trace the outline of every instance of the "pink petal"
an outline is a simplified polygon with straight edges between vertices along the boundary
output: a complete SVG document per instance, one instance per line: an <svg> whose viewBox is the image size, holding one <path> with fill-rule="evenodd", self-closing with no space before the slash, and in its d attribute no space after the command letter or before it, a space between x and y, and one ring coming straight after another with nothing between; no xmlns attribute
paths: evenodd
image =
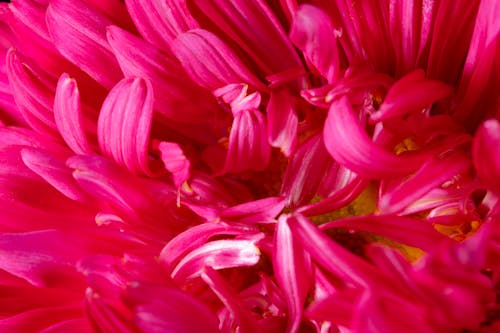
<svg viewBox="0 0 500 333"><path fill-rule="evenodd" d="M291 231L286 221L287 217L282 215L278 221L275 234L273 258L273 266L276 279L283 292L288 304L288 323L287 332L296 332L299 328L302 318L302 313L305 301L312 284L312 274L311 261L309 255L305 252L296 239L294 239Z"/></svg>
<svg viewBox="0 0 500 333"><path fill-rule="evenodd" d="M135 323L142 332L149 333L172 332L198 333L202 332L211 333L219 333L217 318L211 309L197 298L180 290L162 287L134 284L127 289L127 298L134 308Z"/></svg>
<svg viewBox="0 0 500 333"><path fill-rule="evenodd" d="M341 291L340 291L333 294L324 299L318 301L309 306L306 312L307 317L315 320L322 321L326 320L341 326L350 327L353 319L354 312L356 311L355 306L358 302L360 295L360 291L356 289L346 289Z"/></svg>
<svg viewBox="0 0 500 333"><path fill-rule="evenodd" d="M280 148L285 156L289 157L295 149L297 142L297 137L298 117L296 113L295 99L294 99L289 91L285 89L282 90L274 91L271 94L266 111L268 118L268 140L272 147Z"/></svg>
<svg viewBox="0 0 500 333"><path fill-rule="evenodd" d="M380 198L378 205L381 213L386 214L396 213L400 212L423 197L433 189L438 187L447 181L467 170L470 165L467 157L457 154L443 158L431 160L423 164L421 168L414 173L411 177L398 183L397 187L390 190L383 194Z"/></svg>
<svg viewBox="0 0 500 333"><path fill-rule="evenodd" d="M231 48L215 35L208 31L200 29L196 29L179 35L174 42L172 49L177 58L179 59L186 71L195 82L211 91L232 83L245 83L258 88L263 88L263 85L244 64Z"/></svg>
<svg viewBox="0 0 500 333"><path fill-rule="evenodd" d="M256 63L269 75L285 71L291 69L302 68L299 58L288 39L283 28L267 4L262 0L251 1L239 0L228 0L203 1L195 0L196 3L204 13L244 50L252 59Z"/></svg>
<svg viewBox="0 0 500 333"><path fill-rule="evenodd" d="M201 274L204 267L208 266L218 270L228 268L235 267L254 266L260 259L260 251L255 245L253 241L245 240L217 240L205 244L192 251L188 254L180 261L172 272L172 278L176 281L184 281L189 278L197 277Z"/></svg>
<svg viewBox="0 0 500 333"><path fill-rule="evenodd" d="M45 332L44 330L63 322L77 318L81 318L84 314L81 307L75 305L70 307L69 306L49 307L36 309L24 312L15 316L0 319L0 330L5 333L36 332ZM80 333L79 331L75 331L75 333ZM86 333L91 331L82 331Z"/></svg>
<svg viewBox="0 0 500 333"><path fill-rule="evenodd" d="M226 221L237 222L245 224L266 223L270 223L274 222L274 218L281 212L284 206L284 200L280 197L271 197L248 202L222 210L219 216L222 220Z"/></svg>
<svg viewBox="0 0 500 333"><path fill-rule="evenodd" d="M475 135L473 145L473 161L479 177L485 185L492 189L497 193L500 193L500 178L496 176L500 171L500 123L496 120L492 119L484 122Z"/></svg>
<svg viewBox="0 0 500 333"><path fill-rule="evenodd" d="M229 138L229 145L224 167L224 172L237 173L248 170L261 171L267 167L271 156L271 150L267 139L266 122L263 114L255 109L250 109L237 112L234 118Z"/></svg>
<svg viewBox="0 0 500 333"><path fill-rule="evenodd" d="M326 175L329 168L332 164L333 160L329 155L325 148L321 134L317 134L306 140L297 150L288 163L283 180L280 194L286 198L288 206L294 207L301 206L313 199Z"/></svg>
<svg viewBox="0 0 500 333"><path fill-rule="evenodd" d="M369 178L378 178L393 177L410 173L418 169L423 161L428 157L424 155L398 156L385 150L378 146L371 140L363 129L350 104L347 99L344 97L333 102L328 114L323 132L325 144L328 151L336 161L362 176Z"/></svg>
<svg viewBox="0 0 500 333"><path fill-rule="evenodd" d="M163 115L178 122L197 123L202 122L206 116L213 112L215 100L209 93L204 91L191 80L187 76L180 63L175 59L134 35L114 26L108 27L107 37L120 66L125 76L135 76L147 79L152 83L155 97L155 109ZM200 104L205 104L205 107L200 107ZM178 111L182 107L183 112Z"/></svg>
<svg viewBox="0 0 500 333"><path fill-rule="evenodd" d="M69 332L76 333L91 333L92 330L86 317L81 319L73 319L67 320L51 326L39 332L40 333L65 333Z"/></svg>
<svg viewBox="0 0 500 333"><path fill-rule="evenodd" d="M334 34L335 30L328 15L320 9L310 5L306 4L299 7L295 14L290 33L290 38L298 48L302 50L307 61L311 63L320 74L330 83L340 76L340 64L339 55L336 38Z"/></svg>
<svg viewBox="0 0 500 333"><path fill-rule="evenodd" d="M92 150L86 136L84 128L81 106L80 101L80 96L77 85L75 80L70 78L67 74L62 74L58 82L54 103L54 115L56 124L60 134L71 149L78 154L87 154L92 152Z"/></svg>
<svg viewBox="0 0 500 333"><path fill-rule="evenodd" d="M169 242L165 246L162 250L159 257L160 261L164 264L169 272L174 269L175 266L184 256L200 247L207 242L210 238L221 235L238 235L250 232L254 233L258 231L256 228L244 226L232 226L222 223L204 223L190 228L184 232L179 234Z"/></svg>
<svg viewBox="0 0 500 333"><path fill-rule="evenodd" d="M169 52L172 42L178 35L189 30L199 28L198 24L192 17L187 8L186 0L168 0L164 1L158 0L149 1L137 0L125 0L127 8L134 22L144 39L165 51Z"/></svg>
<svg viewBox="0 0 500 333"><path fill-rule="evenodd" d="M432 225L426 221L416 219L407 217L378 215L372 216L369 215L356 217L340 219L321 225L320 230L327 230L333 228L346 228L352 230L364 231L379 235L396 241L401 243L420 248L426 251L433 251L441 243L448 238L436 231Z"/></svg>
<svg viewBox="0 0 500 333"><path fill-rule="evenodd" d="M451 95L453 91L453 88L439 81L426 79L423 70L415 70L402 78L394 84L388 92L379 110L378 110L370 116L372 121L381 121L414 112L420 112L425 108L430 106L435 102Z"/></svg>
<svg viewBox="0 0 500 333"><path fill-rule="evenodd" d="M41 71L34 68L28 63L22 60L14 49L10 49L7 54L7 72L12 92L19 110L28 124L35 130L41 133L54 135L56 128L52 111L52 106L55 87L54 82L48 81L46 74Z"/></svg>
<svg viewBox="0 0 500 333"><path fill-rule="evenodd" d="M122 80L112 89L104 102L99 116L98 125L98 134L99 146L104 154L112 157L118 163L126 167L133 173L152 175L148 163L149 138L152 124L153 106L153 98L152 87L149 81L138 78L128 78Z"/></svg>
<svg viewBox="0 0 500 333"><path fill-rule="evenodd" d="M174 184L179 187L190 178L190 172L191 164L189 160L185 155L180 145L176 143L172 142L160 142L159 149L161 154L161 158L167 170L172 173Z"/></svg>
<svg viewBox="0 0 500 333"><path fill-rule="evenodd" d="M250 312L244 307L240 298L227 282L216 271L209 267L205 267L202 274L202 278L215 293L227 308L234 318L234 319L238 324L238 331L244 333L256 333L261 331L256 320L252 318Z"/></svg>
<svg viewBox="0 0 500 333"><path fill-rule="evenodd" d="M63 194L72 200L84 202L88 200L87 196L80 188L72 176L72 170L66 166L63 162L55 158L44 151L32 148L24 148L21 152L21 154L23 161L29 168L40 176L51 185Z"/></svg>
<svg viewBox="0 0 500 333"><path fill-rule="evenodd" d="M119 81L121 76L119 67L106 40L105 32L106 27L113 23L103 15L91 8L81 0L53 0L50 4L47 10L47 25L54 44L61 54L77 66L81 68L94 79L103 86L110 89L115 83Z"/></svg>
<svg viewBox="0 0 500 333"><path fill-rule="evenodd" d="M366 262L330 239L318 228L311 223L308 219L301 215L297 214L289 217L287 222L292 233L302 247L310 254L312 259L333 274L338 276L347 283L351 283L364 286L370 285L374 280L380 283L384 280L384 275L378 271L376 267Z"/></svg>
<svg viewBox="0 0 500 333"><path fill-rule="evenodd" d="M67 284L72 285L77 288L81 286L81 278L77 273L75 269L76 260L84 253L76 244L68 243L65 239L65 234L61 232L53 230L46 230L35 232L10 234L6 232L0 236L0 268L12 274L25 279L32 284L36 286L55 286Z"/></svg>

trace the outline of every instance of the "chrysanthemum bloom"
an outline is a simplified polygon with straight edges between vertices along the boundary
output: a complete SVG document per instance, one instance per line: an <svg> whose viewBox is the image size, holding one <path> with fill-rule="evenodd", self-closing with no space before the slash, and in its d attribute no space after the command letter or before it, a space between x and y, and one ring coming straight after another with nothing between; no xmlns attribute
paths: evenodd
<svg viewBox="0 0 500 333"><path fill-rule="evenodd" d="M310 0L14 0L0 6L0 333L126 332L319 332L390 333L413 332L500 332L500 121L500 2L496 0Z"/></svg>

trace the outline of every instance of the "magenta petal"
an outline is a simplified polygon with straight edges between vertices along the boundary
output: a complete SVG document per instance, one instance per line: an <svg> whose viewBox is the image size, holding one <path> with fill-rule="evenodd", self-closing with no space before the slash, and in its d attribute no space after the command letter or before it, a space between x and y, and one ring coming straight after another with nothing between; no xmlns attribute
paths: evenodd
<svg viewBox="0 0 500 333"><path fill-rule="evenodd" d="M438 160L431 160L427 162L409 178L398 183L397 187L392 189L381 195L378 205L381 213L386 214L396 213L400 212L423 197L433 189L438 187L447 181L467 170L470 166L470 163L466 157L458 154Z"/></svg>
<svg viewBox="0 0 500 333"><path fill-rule="evenodd" d="M280 23L264 0L247 1L245 0L217 0L213 1L195 0L202 11L229 36L238 43L241 48L269 75L275 74L289 69L302 68L299 58L287 37Z"/></svg>
<svg viewBox="0 0 500 333"><path fill-rule="evenodd" d="M326 150L321 134L318 134L306 140L302 144L291 158L286 168L281 190L281 195L285 197L287 206L295 207L303 205L313 199L327 174L327 172L333 163L333 160Z"/></svg>
<svg viewBox="0 0 500 333"><path fill-rule="evenodd" d="M176 281L183 281L188 278L192 278L200 275L204 267L207 266L217 269L221 269L235 267L253 266L260 260L260 252L253 241L245 240L236 240L218 240L207 243L190 252L181 260L172 272L172 278Z"/></svg>
<svg viewBox="0 0 500 333"><path fill-rule="evenodd" d="M345 228L352 230L364 231L376 234L396 241L401 243L420 248L426 251L432 251L436 249L439 244L447 240L447 237L435 230L433 226L428 222L408 217L376 215L374 216L369 215L356 217L340 219L321 225L321 230L327 230L333 228Z"/></svg>
<svg viewBox="0 0 500 333"><path fill-rule="evenodd" d="M168 52L174 39L180 34L189 30L199 28L198 24L192 17L187 8L186 0L154 0L150 1L138 0L125 0L127 8L136 26L141 34L147 41Z"/></svg>
<svg viewBox="0 0 500 333"><path fill-rule="evenodd" d="M259 230L253 227L241 226L232 226L222 223L205 223L194 227L193 227L178 235L165 245L160 254L159 259L166 267L169 272L174 269L175 265L186 255L190 252L195 250L207 242L211 238L220 235L239 235L251 232L255 233Z"/></svg>
<svg viewBox="0 0 500 333"><path fill-rule="evenodd" d="M371 115L371 120L376 121L380 121L414 112L420 112L425 108L430 106L437 101L451 95L453 91L452 87L439 81L426 79L423 70L415 70L402 78L394 84L388 92L379 110Z"/></svg>
<svg viewBox="0 0 500 333"><path fill-rule="evenodd" d="M81 68L100 84L107 88L111 88L121 77L119 67L106 40L105 30L107 26L112 25L112 22L103 15L89 7L86 3L81 0L55 0L50 2L47 12L47 25L52 38L57 49L69 60L76 65Z"/></svg>
<svg viewBox="0 0 500 333"><path fill-rule="evenodd" d="M309 318L320 321L330 321L333 323L347 327L350 327L353 319L354 313L356 310L355 306L359 300L361 292L357 289L344 289L346 290L339 291L327 297L316 302L309 306L306 312L306 316Z"/></svg>
<svg viewBox="0 0 500 333"><path fill-rule="evenodd" d="M175 332L190 333L198 333L202 332L211 333L219 333L217 317L210 308L196 297L182 291L171 288L142 285L143 284L134 284L127 289L126 299L134 308L135 323L140 330L145 333Z"/></svg>
<svg viewBox="0 0 500 333"><path fill-rule="evenodd" d="M173 180L175 185L179 187L186 181L190 178L190 172L191 164L189 160L185 155L182 149L179 144L172 142L161 142L159 145L159 149L161 153L161 158L167 170L172 173Z"/></svg>
<svg viewBox="0 0 500 333"><path fill-rule="evenodd" d="M139 78L128 78L122 80L112 89L104 102L99 116L98 125L98 137L100 148L104 154L112 157L116 162L125 166L134 173L151 175L151 171L148 164L148 159L149 139L152 122L153 108L153 94L150 82Z"/></svg>
<svg viewBox="0 0 500 333"><path fill-rule="evenodd" d="M296 239L294 239L291 231L286 221L287 216L281 216L277 224L274 243L273 266L277 282L283 291L288 304L288 325L287 332L294 332L298 331L302 318L302 313L306 297L312 285L312 274L311 261L309 256L300 245Z"/></svg>
<svg viewBox="0 0 500 333"><path fill-rule="evenodd" d="M340 66L339 53L337 47L337 41L334 34L335 30L331 21L327 14L320 9L310 5L306 4L299 7L295 14L290 33L290 38L298 48L302 50L307 61L311 63L321 75L330 83L340 76Z"/></svg>
<svg viewBox="0 0 500 333"><path fill-rule="evenodd" d="M328 151L336 161L362 176L369 178L389 178L410 173L418 169L423 161L427 160L427 156L418 155L406 156L398 156L381 148L374 143L363 129L350 104L347 99L344 97L333 102L328 114L323 132L325 144Z"/></svg>
<svg viewBox="0 0 500 333"><path fill-rule="evenodd" d="M295 100L287 89L272 91L266 111L268 118L268 138L271 146L280 148L284 155L288 157L295 149L297 142L298 118L295 108Z"/></svg>
<svg viewBox="0 0 500 333"><path fill-rule="evenodd" d="M76 333L91 333L92 330L87 319L85 317L80 319L76 319L66 320L46 328L38 333L65 333L69 332Z"/></svg>
<svg viewBox="0 0 500 333"><path fill-rule="evenodd" d="M46 152L32 148L25 148L20 152L24 163L33 171L44 179L55 188L72 200L81 201L86 201L88 198L86 194L82 191L75 180L72 175L72 170L66 166L63 162L55 158Z"/></svg>
<svg viewBox="0 0 500 333"><path fill-rule="evenodd" d="M62 323L75 318L82 318L84 314L80 306L74 305L72 306L63 306L39 308L23 312L14 316L0 319L0 330L4 333L45 332L44 330ZM89 333L92 331L84 330L83 333ZM84 324L82 328L88 327L89 326ZM80 333L81 331L76 330L75 333ZM48 332L53 332L49 330Z"/></svg>
<svg viewBox="0 0 500 333"><path fill-rule="evenodd" d="M41 133L54 135L56 128L52 111L52 106L54 95L54 84L46 73L37 69L21 59L17 51L13 49L9 49L7 53L6 64L7 73L14 98L21 113L28 124L35 130Z"/></svg>
<svg viewBox="0 0 500 333"><path fill-rule="evenodd" d="M70 78L67 74L62 74L58 82L54 103L54 115L56 124L60 134L71 149L78 154L88 154L92 152L92 150L85 134L81 108L79 91L75 80Z"/></svg>
<svg viewBox="0 0 500 333"><path fill-rule="evenodd" d="M219 216L222 220L242 223L246 224L265 223L270 223L274 222L274 218L280 213L284 206L284 200L280 197L271 197L248 202L222 210Z"/></svg>
<svg viewBox="0 0 500 333"><path fill-rule="evenodd" d="M229 145L224 167L224 172L237 173L247 170L261 171L267 167L271 156L271 150L267 138L265 117L262 113L255 109L238 111L235 115L229 138Z"/></svg>
<svg viewBox="0 0 500 333"><path fill-rule="evenodd" d="M376 267L366 262L336 243L332 240L318 228L311 223L307 218L299 214L289 217L287 222L294 236L306 251L310 254L312 259L318 263L330 272L340 277L346 282L364 286L370 285L372 281L384 281L384 276L378 271Z"/></svg>
<svg viewBox="0 0 500 333"><path fill-rule="evenodd" d="M214 90L232 83L245 83L254 87L263 88L263 84L252 74L231 48L215 35L208 31L200 29L196 29L182 34L178 36L173 45L173 52L180 61L187 72L196 83L210 90Z"/></svg>
<svg viewBox="0 0 500 333"><path fill-rule="evenodd" d="M35 286L55 286L68 283L73 284L80 285L79 278L75 268L76 260L85 253L73 243L68 243L65 238L65 234L59 231L53 230L47 230L35 232L10 234L5 232L0 237L0 268L12 274L25 279Z"/></svg>
<svg viewBox="0 0 500 333"><path fill-rule="evenodd" d="M475 135L473 145L473 161L479 176L483 183L490 188L496 191L497 194L500 193L500 178L497 176L500 171L500 124L495 118L484 122Z"/></svg>
<svg viewBox="0 0 500 333"><path fill-rule="evenodd" d="M261 331L256 320L252 319L250 312L244 307L240 298L227 282L216 271L209 267L206 266L202 274L202 278L215 293L228 309L238 324L238 332L247 333L257 333Z"/></svg>

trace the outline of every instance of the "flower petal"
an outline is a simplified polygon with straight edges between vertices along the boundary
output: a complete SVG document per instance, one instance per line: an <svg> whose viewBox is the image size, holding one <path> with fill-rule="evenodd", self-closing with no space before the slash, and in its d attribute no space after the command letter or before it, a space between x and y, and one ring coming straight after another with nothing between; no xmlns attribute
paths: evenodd
<svg viewBox="0 0 500 333"><path fill-rule="evenodd" d="M295 13L290 33L290 38L298 48L302 50L307 61L311 63L319 73L330 83L340 76L340 63L336 37L335 38L333 25L327 14L320 9L311 5L306 4L300 6Z"/></svg>
<svg viewBox="0 0 500 333"><path fill-rule="evenodd" d="M85 132L78 88L75 80L70 78L67 74L62 74L57 85L53 109L56 124L60 134L71 149L78 154L88 154L92 152L89 141L86 136Z"/></svg>
<svg viewBox="0 0 500 333"><path fill-rule="evenodd" d="M112 157L118 163L127 167L130 171L134 173L151 175L152 172L148 164L148 154L150 130L152 125L153 105L153 94L151 85L149 81L138 78L126 78L121 81L112 89L104 102L99 116L98 125L98 134L99 146L104 154Z"/></svg>
<svg viewBox="0 0 500 333"><path fill-rule="evenodd" d="M473 144L473 161L480 178L485 185L494 190L497 194L500 193L500 180L497 176L500 172L500 124L495 118L484 122L476 133Z"/></svg>
<svg viewBox="0 0 500 333"><path fill-rule="evenodd" d="M56 47L61 53L65 57L77 66L81 68L94 79L103 86L110 89L115 83L119 81L121 76L119 67L106 40L105 32L106 27L113 24L110 20L100 13L94 10L81 0L55 0L50 2L47 12L47 25L51 36Z"/></svg>
<svg viewBox="0 0 500 333"><path fill-rule="evenodd" d="M280 148L285 156L289 157L295 149L297 142L298 118L296 111L295 101L290 92L285 89L272 91L266 110L268 121L268 140L272 147Z"/></svg>
<svg viewBox="0 0 500 333"><path fill-rule="evenodd" d="M179 35L173 44L172 49L177 58L179 59L186 71L195 82L204 87L210 90L215 90L232 83L245 83L258 88L264 88L263 84L261 83L234 52L234 51L215 35L208 31L200 29L195 29Z"/></svg>

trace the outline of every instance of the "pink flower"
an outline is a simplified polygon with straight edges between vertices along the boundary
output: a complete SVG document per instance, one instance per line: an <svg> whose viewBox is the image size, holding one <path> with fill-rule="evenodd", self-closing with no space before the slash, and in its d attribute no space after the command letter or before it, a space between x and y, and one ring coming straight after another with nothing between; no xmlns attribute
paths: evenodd
<svg viewBox="0 0 500 333"><path fill-rule="evenodd" d="M411 332L494 332L500 328L500 121L500 22L500 2L493 0L272 1L268 0L16 0L0 4L0 332L102 332L319 332L388 333Z"/></svg>

